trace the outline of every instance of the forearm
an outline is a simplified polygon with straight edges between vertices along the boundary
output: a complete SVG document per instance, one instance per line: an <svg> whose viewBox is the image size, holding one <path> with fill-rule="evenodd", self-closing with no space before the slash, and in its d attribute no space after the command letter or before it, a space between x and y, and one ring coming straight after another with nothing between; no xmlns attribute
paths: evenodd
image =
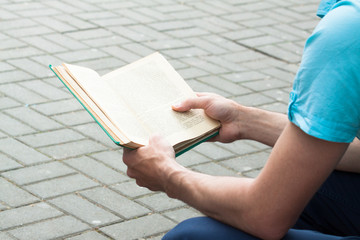
<svg viewBox="0 0 360 240"><path fill-rule="evenodd" d="M242 133L241 136L242 139L248 139L257 141L265 144L269 146L273 147L288 122L288 118L285 114L277 113L255 108L248 107L245 111L243 116L241 115L239 116L243 119L240 119L242 125L240 129Z"/></svg>
<svg viewBox="0 0 360 240"><path fill-rule="evenodd" d="M200 211L204 214L208 216L248 232L254 234L253 229L250 228L255 224L247 216L249 208L248 205L248 190L252 183L253 179L241 178L211 176L187 170L183 171L180 171L172 175L167 184L166 191L169 197L178 199L186 203Z"/></svg>

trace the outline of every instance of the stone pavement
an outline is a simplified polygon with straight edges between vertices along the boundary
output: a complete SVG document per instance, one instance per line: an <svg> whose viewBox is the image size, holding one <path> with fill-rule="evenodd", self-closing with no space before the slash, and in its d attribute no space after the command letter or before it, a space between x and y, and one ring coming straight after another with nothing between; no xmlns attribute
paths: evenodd
<svg viewBox="0 0 360 240"><path fill-rule="evenodd" d="M47 0L0 0L0 239L100 239L159 239L180 221L201 214L179 201L167 198L165 194L152 192L136 186L134 182L126 176L126 169L122 161L122 149L113 144L81 106L53 75L47 66L67 62L90 67L102 74L156 51L161 52L196 91L211 91L233 99L243 104L286 113L289 91L300 60L304 42L318 21L314 14L319 0L207 0L76 0L55 1ZM179 157L178 161L183 165L196 171L216 175L244 176L255 177L263 165L270 151L269 147L250 141L240 141L232 144L204 143Z"/></svg>

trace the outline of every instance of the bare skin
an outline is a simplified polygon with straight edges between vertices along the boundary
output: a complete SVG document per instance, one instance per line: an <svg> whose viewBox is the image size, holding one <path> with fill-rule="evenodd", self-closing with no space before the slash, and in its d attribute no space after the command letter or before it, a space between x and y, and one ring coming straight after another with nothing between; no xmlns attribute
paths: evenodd
<svg viewBox="0 0 360 240"><path fill-rule="evenodd" d="M170 197L179 199L199 210L205 214L242 230L262 239L280 239L294 223L305 206L316 191L334 169L349 170L360 169L359 160L360 145L358 140L354 141L347 151L349 144L330 142L318 139L306 134L296 126L288 121L286 115L266 111L242 106L232 101L214 94L201 93L198 98L189 99L173 107L177 111L186 111L193 108L202 108L211 117L220 121L222 125L219 135L213 141L230 142L240 139L252 139L274 147L266 164L258 177L254 179L227 177L216 177L190 171L177 163L172 147L161 136L153 136L147 146L132 151L124 150L123 161L128 167L128 176L136 179L137 184L155 191L163 191Z"/></svg>

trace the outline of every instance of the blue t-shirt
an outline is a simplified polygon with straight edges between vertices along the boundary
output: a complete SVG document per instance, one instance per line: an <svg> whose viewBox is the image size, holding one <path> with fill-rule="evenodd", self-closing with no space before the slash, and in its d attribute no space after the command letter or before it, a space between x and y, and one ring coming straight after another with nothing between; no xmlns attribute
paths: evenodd
<svg viewBox="0 0 360 240"><path fill-rule="evenodd" d="M360 137L360 0L327 0L321 2L318 13L322 18L312 34L308 39L305 45L301 64L294 81L293 90L290 94L290 99L288 112L288 116L290 120L308 134L324 140L336 142L351 142L356 136Z"/></svg>

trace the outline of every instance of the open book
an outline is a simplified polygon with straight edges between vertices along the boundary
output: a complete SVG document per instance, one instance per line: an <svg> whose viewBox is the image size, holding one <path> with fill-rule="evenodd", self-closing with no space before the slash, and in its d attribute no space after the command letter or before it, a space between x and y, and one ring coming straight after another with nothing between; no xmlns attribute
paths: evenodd
<svg viewBox="0 0 360 240"><path fill-rule="evenodd" d="M148 144L149 137L154 133L162 134L173 146L177 155L191 148L201 142L217 134L220 123L210 118L200 108L181 113L172 110L171 105L190 97L196 97L196 95L179 74L174 69L160 53L154 53L146 57L102 76L91 69L65 63L59 66L49 66L56 75L115 143L122 146L134 149Z"/></svg>

